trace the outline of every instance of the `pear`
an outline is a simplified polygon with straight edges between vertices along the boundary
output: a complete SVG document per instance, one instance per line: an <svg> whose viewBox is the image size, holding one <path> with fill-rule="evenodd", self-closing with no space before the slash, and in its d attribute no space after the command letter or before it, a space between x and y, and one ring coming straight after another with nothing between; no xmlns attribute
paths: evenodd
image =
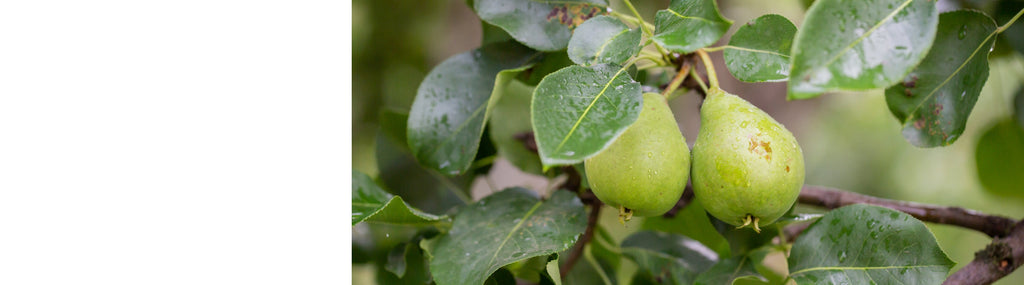
<svg viewBox="0 0 1024 285"><path fill-rule="evenodd" d="M805 170L802 152L795 138L787 129L761 110L739 97L717 88L710 89L701 108L701 125L698 136L693 148L692 182L695 196L710 214L726 223L741 227L753 224L754 229L759 232L759 226L771 224L789 210L797 199L805 179Z"/></svg>
<svg viewBox="0 0 1024 285"><path fill-rule="evenodd" d="M644 93L643 108L634 124L629 127L603 151L585 161L585 169L590 187L599 200L613 207L619 208L621 222L628 221L631 216L654 216L664 214L674 206L682 195L690 172L690 152L665 98L657 93Z"/></svg>

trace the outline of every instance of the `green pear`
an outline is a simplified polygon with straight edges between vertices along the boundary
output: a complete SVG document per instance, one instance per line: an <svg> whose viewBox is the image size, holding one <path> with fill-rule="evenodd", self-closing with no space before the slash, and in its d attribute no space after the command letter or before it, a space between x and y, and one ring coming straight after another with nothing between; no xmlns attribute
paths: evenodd
<svg viewBox="0 0 1024 285"><path fill-rule="evenodd" d="M739 97L713 87L709 92L701 108L701 125L698 136L693 148L692 182L695 195L710 214L727 223L742 227L752 224L755 230L760 231L759 226L771 224L789 210L797 199L805 179L805 170L802 152L795 138L787 129L761 110Z"/></svg>
<svg viewBox="0 0 1024 285"><path fill-rule="evenodd" d="M663 215L677 203L685 187L690 171L690 155L689 150L665 98L657 93L644 93L643 107L635 123L628 128L603 151L585 161L586 174L590 187L599 200L613 207L619 208L621 221L627 221L632 215L643 216Z"/></svg>

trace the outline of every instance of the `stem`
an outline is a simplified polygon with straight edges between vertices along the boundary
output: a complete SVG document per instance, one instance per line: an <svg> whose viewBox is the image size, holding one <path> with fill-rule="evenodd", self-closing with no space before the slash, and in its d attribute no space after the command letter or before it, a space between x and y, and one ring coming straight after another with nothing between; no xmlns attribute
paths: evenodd
<svg viewBox="0 0 1024 285"><path fill-rule="evenodd" d="M690 72L690 76L696 80L699 86L704 92L706 94L708 90L708 88L704 83L703 81L697 73L695 68L691 68Z"/></svg>
<svg viewBox="0 0 1024 285"><path fill-rule="evenodd" d="M609 13L613 16L625 21L632 22L643 30L644 26L649 30L655 29L655 25L645 22L630 15L621 13L616 11L612 11Z"/></svg>
<svg viewBox="0 0 1024 285"><path fill-rule="evenodd" d="M706 47L701 49L705 51L706 52L714 52L721 51L727 48L729 46L727 45L723 46L713 47Z"/></svg>
<svg viewBox="0 0 1024 285"><path fill-rule="evenodd" d="M622 1L630 10L636 18L637 22L642 24L638 24L644 33L648 35L649 37L653 37L653 32L652 32L648 29L647 29L645 24L647 23L642 17L633 5L630 0L622 0Z"/></svg>
<svg viewBox="0 0 1024 285"><path fill-rule="evenodd" d="M662 95L666 97L666 99L671 99L676 97L671 95L675 92L679 86L688 74L691 68L690 62L686 62L682 64L679 70L666 89L664 90Z"/></svg>
<svg viewBox="0 0 1024 285"><path fill-rule="evenodd" d="M975 253L975 259L962 268L951 275L944 281L943 285L966 284L990 284L1004 277L1020 267L1024 260L1024 220L1016 223L1006 237L994 239L986 248Z"/></svg>
<svg viewBox="0 0 1024 285"><path fill-rule="evenodd" d="M710 88L713 89L718 89L719 87L717 76L715 71L714 66L709 56L705 51L698 49L696 52L700 57L704 65L709 78Z"/></svg>
<svg viewBox="0 0 1024 285"><path fill-rule="evenodd" d="M1020 11L1012 18L1006 23L998 28L997 27L996 33L1001 33L1007 29L1017 20L1023 15L1024 15L1024 9Z"/></svg>

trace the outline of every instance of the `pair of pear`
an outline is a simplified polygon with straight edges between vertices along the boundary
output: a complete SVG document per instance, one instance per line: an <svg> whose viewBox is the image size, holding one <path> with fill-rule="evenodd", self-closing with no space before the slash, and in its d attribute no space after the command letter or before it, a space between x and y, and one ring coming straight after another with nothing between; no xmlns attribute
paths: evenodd
<svg viewBox="0 0 1024 285"><path fill-rule="evenodd" d="M627 220L632 216L654 216L664 214L674 206L680 197L691 174L695 195L710 214L727 223L741 227L751 225L757 230L759 225L767 225L781 217L795 202L803 184L805 173L802 152L793 135L784 127L761 110L744 100L717 88L711 88L701 108L701 125L691 158L691 154L664 97L655 93L644 93L643 108L636 121L605 150L585 161L586 175L594 194L604 203L620 209L620 219Z"/></svg>

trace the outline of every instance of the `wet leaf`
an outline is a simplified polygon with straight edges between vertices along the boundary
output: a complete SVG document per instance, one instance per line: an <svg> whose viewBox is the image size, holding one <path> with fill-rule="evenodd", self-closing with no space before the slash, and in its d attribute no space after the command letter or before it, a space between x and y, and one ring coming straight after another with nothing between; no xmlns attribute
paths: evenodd
<svg viewBox="0 0 1024 285"><path fill-rule="evenodd" d="M824 92L843 90L863 90L887 87L898 82L922 60L930 48L935 37L938 18L938 11L934 1L918 0L889 0L867 1L819 0L814 2L808 10L801 29L797 32L793 47L788 99L806 99L815 97Z"/></svg>
<svg viewBox="0 0 1024 285"><path fill-rule="evenodd" d="M689 53L712 44L717 41L724 35L733 22L725 18L719 13L715 0L671 0L668 9L658 11L655 18L656 31L652 39L657 43L669 50L682 53Z"/></svg>
<svg viewBox="0 0 1024 285"><path fill-rule="evenodd" d="M976 147L975 155L978 177L985 190L1001 196L1024 198L1024 189L1020 186L1024 184L1024 129L1020 122L1009 118L995 124L981 135Z"/></svg>
<svg viewBox="0 0 1024 285"><path fill-rule="evenodd" d="M500 92L508 81L530 66L531 61L535 60L540 54L513 42L505 42L490 45L451 57L434 68L421 83L409 115L407 136L409 145L414 155L420 163L427 167L448 175L463 173L469 168L478 150L481 136L493 105L500 97Z"/></svg>
<svg viewBox="0 0 1024 285"><path fill-rule="evenodd" d="M570 59L577 64L586 66L604 63L620 65L640 51L641 29L631 29L619 20L613 17L601 15L588 20L577 28L569 42L567 51Z"/></svg>
<svg viewBox="0 0 1024 285"><path fill-rule="evenodd" d="M430 258L430 269L437 284L481 284L489 276L503 266L532 257L547 255L569 249L586 227L586 220L582 203L573 193L566 191L555 191L547 201L538 200L532 191L521 188L510 188L486 197L478 202L467 206L456 215L453 226L447 234L428 244Z"/></svg>
<svg viewBox="0 0 1024 285"><path fill-rule="evenodd" d="M790 275L798 284L940 284L946 277L948 272L954 264L938 245L934 237L924 224L907 214L887 208L862 204L856 204L833 210L811 225L794 243L788 260Z"/></svg>
<svg viewBox="0 0 1024 285"><path fill-rule="evenodd" d="M566 48L573 29L592 17L604 14L608 4L606 0L572 0L554 1L516 0L475 0L473 6L478 16L485 22L503 29L514 38L525 45L534 49L544 51L556 51Z"/></svg>
<svg viewBox="0 0 1024 285"><path fill-rule="evenodd" d="M956 141L964 131L969 116L988 77L988 55L995 39L996 24L991 18L979 12L971 10L960 10L941 14L934 46L919 66L904 78L902 82L886 89L885 96L890 110L902 125L902 133L905 139L917 147L932 147L949 145Z"/></svg>
<svg viewBox="0 0 1024 285"><path fill-rule="evenodd" d="M533 127L542 163L546 166L574 164L596 154L606 147L636 120L642 106L642 98L640 84L632 80L626 72L626 67L602 64L589 67L571 66L553 73L543 79L535 90L531 110Z"/></svg>
<svg viewBox="0 0 1024 285"><path fill-rule="evenodd" d="M361 172L352 171L352 180L353 197L352 204L352 226L364 221L380 223L408 225L434 225L448 218L445 216L435 216L411 207L403 201L401 197L395 196L388 193L375 184L371 178Z"/></svg>
<svg viewBox="0 0 1024 285"><path fill-rule="evenodd" d="M743 284L758 283L767 284L768 280L756 271L753 260L746 256L737 256L726 259L720 261L698 276L694 284L701 285L735 284L741 280L746 282Z"/></svg>
<svg viewBox="0 0 1024 285"><path fill-rule="evenodd" d="M710 219L713 218L708 215L698 199L693 199L689 204L680 211L674 217L668 218L661 216L651 217L645 218L641 229L655 230L664 232L680 234L698 241L712 249L721 256L730 256L730 248L726 239L720 234L716 230Z"/></svg>
<svg viewBox="0 0 1024 285"><path fill-rule="evenodd" d="M688 238L684 236L652 231L640 231L626 238L622 243L621 247L623 255L632 260L638 265L640 271L656 280L662 280L661 283L674 284L693 284L698 274L708 269L719 260L716 253L699 242Z"/></svg>
<svg viewBox="0 0 1024 285"><path fill-rule="evenodd" d="M797 28L789 20L782 16L774 14L768 14L755 19L739 28L736 33L732 35L730 40L723 53L727 68L733 76L742 81L749 82L782 81L788 79L790 68L790 51Z"/></svg>

